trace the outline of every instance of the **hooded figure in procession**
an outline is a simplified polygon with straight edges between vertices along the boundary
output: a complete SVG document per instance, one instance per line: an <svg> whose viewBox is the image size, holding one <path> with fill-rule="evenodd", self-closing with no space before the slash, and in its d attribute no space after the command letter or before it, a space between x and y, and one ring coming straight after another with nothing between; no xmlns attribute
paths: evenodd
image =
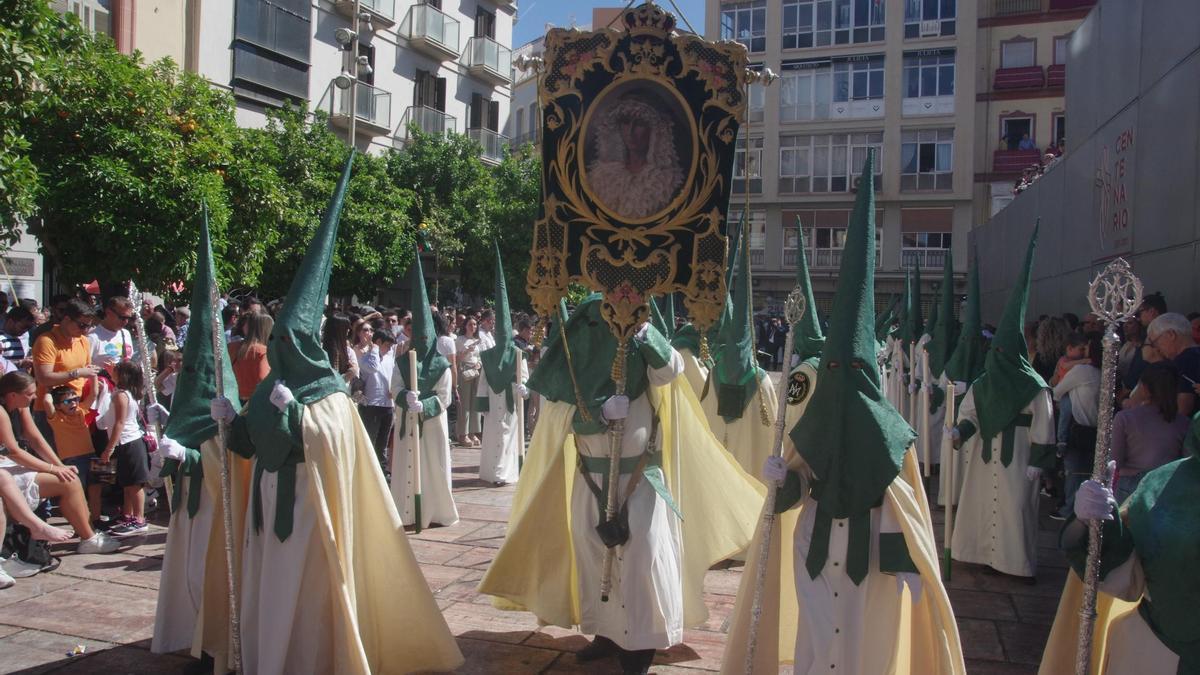
<svg viewBox="0 0 1200 675"><path fill-rule="evenodd" d="M797 275L797 286L804 294L806 310L798 323L790 328L795 332L793 339L793 354L786 391L788 399L785 418L785 430L792 429L803 414L817 382L820 359L825 340L808 270L804 240L803 229L798 226Z"/></svg>
<svg viewBox="0 0 1200 675"><path fill-rule="evenodd" d="M495 266L495 345L481 353L482 367L476 409L485 413L479 464L480 480L499 486L517 482L519 462L525 439L518 436L519 427L515 403L516 398L528 399L528 391L525 384L528 377L525 359L518 359L518 349L514 343L506 283L498 245L494 244Z"/></svg>
<svg viewBox="0 0 1200 675"><path fill-rule="evenodd" d="M952 354L945 362L938 383L944 393L949 382L954 382L955 410L959 410L968 388L983 371L986 347L982 333L978 269L978 261L974 259L969 273L966 305L964 311L964 321L955 343ZM939 505L957 504L963 481L963 455L957 452L952 443L942 434L940 445L940 459L942 467L938 497ZM950 484L950 473L944 469L951 461L955 462L953 475L954 483ZM943 427L946 402L942 401ZM935 354L930 365L936 365L937 359Z"/></svg>
<svg viewBox="0 0 1200 675"><path fill-rule="evenodd" d="M941 465L943 430L945 423L945 384L944 371L946 361L957 340L959 325L955 313L952 251L947 250L943 268L940 303L934 303L923 343L918 355L922 379L920 393L920 409L922 428L917 429L924 437L923 455L931 465Z"/></svg>
<svg viewBox="0 0 1200 675"><path fill-rule="evenodd" d="M670 338L672 346L677 350L684 362L684 375L698 401L703 397L712 365L712 359L701 359L701 335L695 325L689 322L676 330ZM732 276L735 266L733 262L739 259L740 227L731 229L728 236L730 253L725 275L727 289L732 288ZM706 333L709 353L715 353L719 344L720 328L732 313L728 297L717 322Z"/></svg>
<svg viewBox="0 0 1200 675"><path fill-rule="evenodd" d="M399 359L393 374L392 387L397 405L391 485L392 496L405 526L417 525L423 530L431 525L448 526L458 522L459 516L452 492L452 466L446 410L452 400L452 375L448 360L438 352L436 331L425 285L419 250L408 272L411 290L412 333L408 351ZM417 382L415 386L409 382L409 351L417 356ZM416 474L411 448L414 443L419 450L419 480ZM418 421L416 430L412 430L409 424L414 413Z"/></svg>
<svg viewBox="0 0 1200 675"><path fill-rule="evenodd" d="M754 673L778 672L780 664L791 663L795 674L835 673L857 675L961 675L965 670L957 627L940 576L931 518L914 452L914 433L883 395L877 366L874 306L874 223L873 156L869 155L862 174L841 264L829 329L818 366L821 376L797 425L791 430L783 457L771 457L762 469L766 480L783 481L774 509L781 515L773 529L753 669ZM758 530L743 576L725 650L722 673L744 672L762 530Z"/></svg>
<svg viewBox="0 0 1200 675"><path fill-rule="evenodd" d="M899 326L888 339L885 358L888 374L886 381L886 397L896 411L907 419L909 408L909 398L908 387L910 380L910 369L908 347L911 341L919 337L913 335L908 316L912 310L912 296L913 290L911 269L905 275L905 289L900 305Z"/></svg>
<svg viewBox="0 0 1200 675"><path fill-rule="evenodd" d="M983 372L970 386L958 412L956 427L949 432L952 443L961 449L964 477L951 545L952 559L989 566L996 571L1034 581L1037 565L1038 503L1042 472L1055 469L1055 429L1050 389L1029 362L1023 327L1037 237L1036 225L1023 264L986 357Z"/></svg>
<svg viewBox="0 0 1200 675"><path fill-rule="evenodd" d="M247 675L283 673L397 673L457 668L464 660L433 598L405 536L372 445L341 377L331 367L318 335L331 272L338 222L350 177L354 154L352 150L332 199L299 268L268 340L270 375L257 387L241 415L225 397L212 399L210 413L214 419L230 422L230 450L255 461L242 564L241 598L242 666Z"/></svg>
<svg viewBox="0 0 1200 675"><path fill-rule="evenodd" d="M737 460L748 474L754 475L771 451L777 410L777 394L771 379L757 364L755 357L749 254L748 248L739 247L739 254L733 261L734 273L727 314L721 322L718 348L700 401L711 432Z"/></svg>
<svg viewBox="0 0 1200 675"><path fill-rule="evenodd" d="M193 657L210 656L222 671L234 668L229 630L229 589L221 482L221 453L228 451L218 445L217 424L209 414L209 402L216 396L216 364L219 357L224 382L234 387L235 381L223 333L216 336L218 347L214 354L212 327L213 306L211 292L216 280L206 210L197 252L197 266L192 285L190 337L184 348L182 368L172 400L172 411L158 445L165 456L163 475L173 477L172 510L162 568L151 651L165 654L189 648ZM232 509L235 574L239 574L246 502L243 492L234 488ZM240 464L230 458L231 484L238 487L243 481Z"/></svg>
<svg viewBox="0 0 1200 675"><path fill-rule="evenodd" d="M702 596L704 575L710 566L743 550L749 540L762 498L761 487L739 467L708 430L693 392L681 378L683 361L659 330L646 321L627 346L626 393L617 397L610 370L619 345L600 313L600 296L593 296L577 307L563 328L564 338L555 329L528 384L545 398L513 502L506 539L480 585L479 592L494 596L497 607L533 612L543 624L574 627L597 638L577 655L582 662L617 656L625 673L646 673L656 651L683 642L683 629L704 623L708 615ZM605 509L610 450L609 423L624 418L618 500L624 543L616 543L611 592L607 601L601 599L600 587L606 546L598 531Z"/></svg>

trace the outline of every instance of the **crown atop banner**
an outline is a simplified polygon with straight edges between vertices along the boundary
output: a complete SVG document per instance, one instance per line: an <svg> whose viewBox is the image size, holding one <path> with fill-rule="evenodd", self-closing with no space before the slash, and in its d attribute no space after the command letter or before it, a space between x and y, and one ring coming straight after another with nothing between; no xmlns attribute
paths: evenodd
<svg viewBox="0 0 1200 675"><path fill-rule="evenodd" d="M651 2L647 2L637 7L627 10L623 15L623 22L627 30L631 35L650 34L668 36L673 30L675 26L675 19L671 14Z"/></svg>

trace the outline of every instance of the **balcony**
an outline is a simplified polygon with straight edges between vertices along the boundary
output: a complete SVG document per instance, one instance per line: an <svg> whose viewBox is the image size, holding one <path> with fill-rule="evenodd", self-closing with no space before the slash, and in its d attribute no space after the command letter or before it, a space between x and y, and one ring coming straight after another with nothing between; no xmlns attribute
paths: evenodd
<svg viewBox="0 0 1200 675"><path fill-rule="evenodd" d="M783 267L794 267L797 263L797 253L798 249L783 249L782 260Z"/></svg>
<svg viewBox="0 0 1200 675"><path fill-rule="evenodd" d="M527 144L537 145L541 139L541 128L531 131L527 131L516 135L510 139L510 146L514 148L518 148Z"/></svg>
<svg viewBox="0 0 1200 675"><path fill-rule="evenodd" d="M416 4L410 8L401 24L398 34L407 39L411 47L441 61L455 59L459 56L459 42L460 26L458 21L448 16L436 8L425 4Z"/></svg>
<svg viewBox="0 0 1200 675"><path fill-rule="evenodd" d="M751 249L749 252L750 263L752 267L761 266L765 264L765 250L759 249Z"/></svg>
<svg viewBox="0 0 1200 675"><path fill-rule="evenodd" d="M395 0L358 0L358 4L361 9L369 12L372 18L371 24L374 30L390 28L395 24L394 9ZM353 18L356 0L335 0L335 9L345 16Z"/></svg>
<svg viewBox="0 0 1200 675"><path fill-rule="evenodd" d="M806 249L805 254L809 263L812 268L831 269L839 268L841 264L842 254L843 249L839 248L818 248L816 249ZM877 247L875 265L877 269L881 267L882 255L882 250ZM787 263L787 251L785 251L785 266ZM793 252L791 265L795 263Z"/></svg>
<svg viewBox="0 0 1200 675"><path fill-rule="evenodd" d="M1056 64L1048 67L1046 85L1049 88L1061 88L1065 87L1066 71L1066 64Z"/></svg>
<svg viewBox="0 0 1200 675"><path fill-rule="evenodd" d="M1019 174L1031 166L1036 165L1041 157L1041 152L1036 149L1031 150L995 150L993 161L993 172L999 174Z"/></svg>
<svg viewBox="0 0 1200 675"><path fill-rule="evenodd" d="M998 91L1003 90L1030 89L1039 89L1045 86L1045 76L1042 66L1034 66L1011 68L1000 68L996 70L993 89Z"/></svg>
<svg viewBox="0 0 1200 675"><path fill-rule="evenodd" d="M495 85L508 85L511 81L511 50L489 37L471 37L467 43L466 56L468 69L471 74Z"/></svg>
<svg viewBox="0 0 1200 675"><path fill-rule="evenodd" d="M482 148L481 158L485 163L498 164L503 158L503 149L508 146L508 137L486 128L474 128L466 130L468 137L480 144Z"/></svg>
<svg viewBox="0 0 1200 675"><path fill-rule="evenodd" d="M394 137L394 146L400 147L409 140L409 132L411 126L424 133L435 135L445 135L455 131L455 118L441 111L425 106L410 106L406 110Z"/></svg>
<svg viewBox="0 0 1200 675"><path fill-rule="evenodd" d="M1046 0L993 0L992 5L992 16L1009 16L1021 14L1038 13L1044 11L1043 6Z"/></svg>
<svg viewBox="0 0 1200 675"><path fill-rule="evenodd" d="M939 269L944 268L948 249L916 248L904 248L902 251L902 269L909 269L918 265L922 268L928 268Z"/></svg>
<svg viewBox="0 0 1200 675"><path fill-rule="evenodd" d="M359 81L353 88L341 89L331 81L320 100L317 107L327 113L333 126L346 129L350 127L351 105L351 89L355 91L354 117L356 118L356 134L385 135L391 131L391 93Z"/></svg>

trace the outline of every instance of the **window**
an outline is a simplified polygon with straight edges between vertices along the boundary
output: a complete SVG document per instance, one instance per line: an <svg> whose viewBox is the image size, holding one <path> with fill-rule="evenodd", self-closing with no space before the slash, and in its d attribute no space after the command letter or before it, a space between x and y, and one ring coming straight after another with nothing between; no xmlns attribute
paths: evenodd
<svg viewBox="0 0 1200 675"><path fill-rule="evenodd" d="M845 58L802 61L784 63L780 91L780 118L782 122L804 121L837 118L867 118L883 116L884 76L884 57L880 55L864 55ZM861 102L872 101L874 105L830 105L840 103Z"/></svg>
<svg viewBox="0 0 1200 675"><path fill-rule="evenodd" d="M1071 34L1054 38L1054 48L1053 65L1064 65L1067 63L1068 51L1068 44Z"/></svg>
<svg viewBox="0 0 1200 675"><path fill-rule="evenodd" d="M751 83L748 88L749 89L747 114L750 122L760 122L764 119L765 99L765 88L763 84L759 83Z"/></svg>
<svg viewBox="0 0 1200 675"><path fill-rule="evenodd" d="M864 132L866 133L780 136L780 164L779 193L805 193L848 192L852 189L866 159L868 150L874 148L876 152L876 191L880 190L881 178L880 169L883 138L883 132Z"/></svg>
<svg viewBox="0 0 1200 675"><path fill-rule="evenodd" d="M749 153L747 154L745 139L738 139L736 147L733 174L733 193L746 193L747 173L749 178L749 191L753 193L759 193L762 189L761 177L763 138L754 138L749 140L750 146Z"/></svg>
<svg viewBox="0 0 1200 675"><path fill-rule="evenodd" d="M540 117L538 113L537 103L533 102L528 107L528 131L536 140L539 129L540 121Z"/></svg>
<svg viewBox="0 0 1200 675"><path fill-rule="evenodd" d="M1065 141L1065 114L1062 113L1052 114L1052 142L1055 147L1057 147L1060 141Z"/></svg>
<svg viewBox="0 0 1200 675"><path fill-rule="evenodd" d="M487 11L481 7L477 7L474 25L474 37L480 37L495 38L495 13Z"/></svg>
<svg viewBox="0 0 1200 675"><path fill-rule="evenodd" d="M1036 40L1016 39L1016 40L1001 43L1001 68L1018 68L1036 66Z"/></svg>
<svg viewBox="0 0 1200 675"><path fill-rule="evenodd" d="M906 232L902 234L903 240L903 246L906 248L915 248L950 249L952 233L948 232Z"/></svg>
<svg viewBox="0 0 1200 675"><path fill-rule="evenodd" d="M834 92L833 101L838 102L883 98L884 56L864 56L834 63Z"/></svg>
<svg viewBox="0 0 1200 675"><path fill-rule="evenodd" d="M905 12L904 35L905 39L940 36L950 36L955 34L956 24L956 0L905 0Z"/></svg>
<svg viewBox="0 0 1200 675"><path fill-rule="evenodd" d="M518 108L515 113L515 121L513 129L511 133L516 139L520 140L525 131L525 110L522 108Z"/></svg>
<svg viewBox="0 0 1200 675"><path fill-rule="evenodd" d="M1001 118L1001 139L1006 149L1010 151L1036 149L1034 142L1034 118L1018 112L1010 116Z"/></svg>
<svg viewBox="0 0 1200 675"><path fill-rule="evenodd" d="M305 100L308 96L308 78L311 35L311 7L308 0L236 0L234 26L233 61L233 92L237 96L269 105L279 106L290 99Z"/></svg>
<svg viewBox="0 0 1200 675"><path fill-rule="evenodd" d="M805 48L835 44L851 44L884 41L884 0L790 0L783 3L782 47L786 49Z"/></svg>
<svg viewBox="0 0 1200 675"><path fill-rule="evenodd" d="M763 52L766 48L766 0L752 0L754 1L723 4L721 10L721 39L740 41L751 52Z"/></svg>
<svg viewBox="0 0 1200 675"><path fill-rule="evenodd" d="M942 96L952 96L954 92L955 66L955 55L953 51L934 50L933 52L906 53L904 57L904 98L922 98Z"/></svg>
<svg viewBox="0 0 1200 675"><path fill-rule="evenodd" d="M903 131L901 151L901 191L952 190L953 129L924 129Z"/></svg>
<svg viewBox="0 0 1200 675"><path fill-rule="evenodd" d="M799 64L802 69L784 71L780 81L780 118L782 122L803 121L825 119L830 118L830 105L832 97L832 79L833 71L831 62L824 60L819 67L811 67L811 64Z"/></svg>
<svg viewBox="0 0 1200 675"><path fill-rule="evenodd" d="M79 20L81 25L84 29L93 33L107 35L113 38L111 27L111 0L56 0L51 3L51 9L62 14L74 14Z"/></svg>
<svg viewBox="0 0 1200 675"><path fill-rule="evenodd" d="M813 210L792 211L786 210L782 213L784 250L783 257L785 266L795 265L798 236L797 221L803 229L806 256L811 267L820 268L836 268L840 264L842 251L844 247L851 211L847 209L819 209ZM880 266L882 259L882 227L877 227L875 232L876 246L876 268ZM876 222L882 222L882 209L876 209Z"/></svg>
<svg viewBox="0 0 1200 675"><path fill-rule="evenodd" d="M368 68L358 67L357 78L359 82L374 86L375 61L375 47L365 43L357 42L357 54L360 56L366 56Z"/></svg>
<svg viewBox="0 0 1200 675"><path fill-rule="evenodd" d="M468 129L485 129L495 132L499 132L499 102L490 100L479 94L472 94L469 112Z"/></svg>
<svg viewBox="0 0 1200 675"><path fill-rule="evenodd" d="M749 249L751 265L760 265L764 264L766 245L766 214L764 210L750 210L747 224L749 228ZM730 210L728 221L730 227L741 227L742 210Z"/></svg>
<svg viewBox="0 0 1200 675"><path fill-rule="evenodd" d="M414 81L414 105L420 107L426 107L445 112L446 98L446 79L434 76L431 72L417 69Z"/></svg>
<svg viewBox="0 0 1200 675"><path fill-rule="evenodd" d="M902 232L902 267L906 269L914 267L918 264L925 268L940 268L945 266L946 251L951 248L952 240L952 232L906 232Z"/></svg>

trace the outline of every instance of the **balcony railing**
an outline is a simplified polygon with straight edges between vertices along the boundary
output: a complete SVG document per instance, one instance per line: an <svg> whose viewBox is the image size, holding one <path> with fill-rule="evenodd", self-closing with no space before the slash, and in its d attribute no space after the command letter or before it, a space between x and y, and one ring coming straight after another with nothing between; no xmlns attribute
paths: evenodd
<svg viewBox="0 0 1200 675"><path fill-rule="evenodd" d="M539 128L532 131L528 131L518 134L511 138L510 143L513 147L521 147L527 143L537 145L541 139L541 132Z"/></svg>
<svg viewBox="0 0 1200 675"><path fill-rule="evenodd" d="M761 266L765 264L765 250L759 249L758 250L752 249L749 251L750 263L753 266Z"/></svg>
<svg viewBox="0 0 1200 675"><path fill-rule="evenodd" d="M348 128L351 111L351 89L355 90L355 98L354 115L357 122L356 133L386 134L391 131L391 93L359 81L351 88L340 89L331 81L317 106L329 115L332 124L339 127Z"/></svg>
<svg viewBox="0 0 1200 675"><path fill-rule="evenodd" d="M396 145L401 145L409 139L409 128L414 126L421 132L436 135L444 135L455 131L455 118L441 111L425 106L411 106L406 109L395 135Z"/></svg>
<svg viewBox="0 0 1200 675"><path fill-rule="evenodd" d="M511 50L490 37L471 37L467 43L467 65L470 72L474 75L487 80L495 84L509 84L511 80L512 63Z"/></svg>
<svg viewBox="0 0 1200 675"><path fill-rule="evenodd" d="M372 15L372 26L379 28L389 28L395 24L395 0L358 0L359 7ZM356 1L352 0L335 0L335 9L347 17L353 17Z"/></svg>
<svg viewBox="0 0 1200 675"><path fill-rule="evenodd" d="M482 145L481 159L490 163L499 163L503 157L503 150L508 144L508 137L486 128L474 128L466 130L468 137Z"/></svg>
<svg viewBox="0 0 1200 675"><path fill-rule="evenodd" d="M441 60L457 58L459 53L460 25L458 21L445 14L435 7L425 4L416 4L410 8L401 24L399 34L405 37L414 48Z"/></svg>
<svg viewBox="0 0 1200 675"><path fill-rule="evenodd" d="M811 266L815 268L836 268L840 267L843 249L837 248L818 248L816 249L806 249L805 253ZM875 265L878 269L881 265L882 257L882 253L881 249L877 247Z"/></svg>
<svg viewBox="0 0 1200 675"><path fill-rule="evenodd" d="M788 249L783 249L782 262L785 267L794 267L797 263L797 253L798 249Z"/></svg>
<svg viewBox="0 0 1200 675"><path fill-rule="evenodd" d="M1038 13L1044 11L1044 6L1047 0L993 0L993 16L1005 16L1030 13Z"/></svg>
<svg viewBox="0 0 1200 675"><path fill-rule="evenodd" d="M907 269L912 268L918 264L923 268L928 268L939 269L944 267L947 253L947 249L911 248L904 248L902 251L902 268Z"/></svg>

